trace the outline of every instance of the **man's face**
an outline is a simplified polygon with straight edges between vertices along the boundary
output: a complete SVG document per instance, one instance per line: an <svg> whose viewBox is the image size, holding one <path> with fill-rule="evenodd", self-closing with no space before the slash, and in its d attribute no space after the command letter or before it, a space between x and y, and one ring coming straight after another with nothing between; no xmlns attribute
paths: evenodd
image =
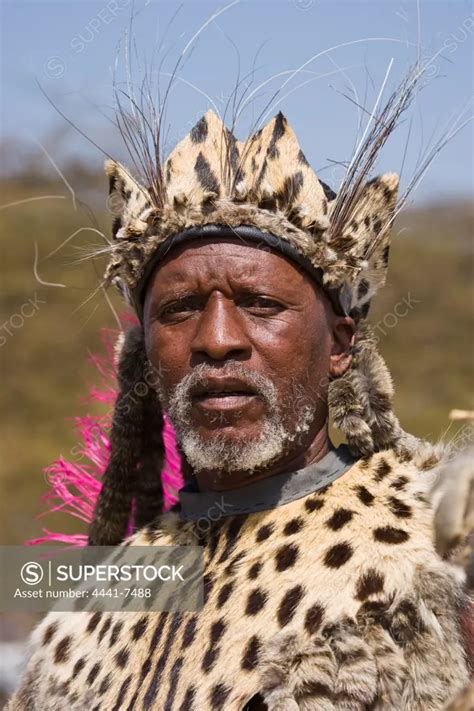
<svg viewBox="0 0 474 711"><path fill-rule="evenodd" d="M196 470L256 471L308 445L325 424L327 417L327 391L329 376L341 374L351 361L347 353L353 331L351 320L335 316L326 296L298 267L276 252L236 240L217 241L202 240L175 249L157 268L150 282L145 301L144 324L148 357L159 374L159 396L173 423L189 464Z"/></svg>

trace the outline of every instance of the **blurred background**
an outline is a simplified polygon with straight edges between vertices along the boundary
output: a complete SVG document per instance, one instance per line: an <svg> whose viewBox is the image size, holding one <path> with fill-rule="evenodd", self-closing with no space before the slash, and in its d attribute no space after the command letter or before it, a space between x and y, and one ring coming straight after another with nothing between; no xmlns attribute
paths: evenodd
<svg viewBox="0 0 474 711"><path fill-rule="evenodd" d="M48 483L42 469L60 456L73 460L79 442L72 417L101 410L83 401L98 376L87 355L103 351L100 328L116 328L126 312L115 294L95 290L104 269L101 259L87 256L106 242L112 219L107 207L107 184L101 167L107 154L132 165L114 121L115 93L123 98L131 85L139 89L144 76L152 77L158 102L181 55L178 77L167 97L162 143L164 156L210 106L229 117L238 109L237 135L244 138L252 126L282 110L297 133L306 156L321 178L336 190L383 85L386 99L416 59L431 60L422 88L380 158L377 170L402 172L402 192L430 154L437 156L396 222L388 283L370 315L396 384L396 410L405 429L433 441L441 437L464 442L472 438L472 430L447 420L451 408L473 409L473 326L472 251L474 178L472 113L474 12L468 0L375 1L283 0L224 3L114 0L36 2L2 0L1 187L1 280L0 357L3 384L0 542L14 545L41 534L42 527L83 534L83 524L60 513L37 520ZM25 635L33 620L12 615L3 621L2 635L7 644ZM449 138L439 154L436 146Z"/></svg>

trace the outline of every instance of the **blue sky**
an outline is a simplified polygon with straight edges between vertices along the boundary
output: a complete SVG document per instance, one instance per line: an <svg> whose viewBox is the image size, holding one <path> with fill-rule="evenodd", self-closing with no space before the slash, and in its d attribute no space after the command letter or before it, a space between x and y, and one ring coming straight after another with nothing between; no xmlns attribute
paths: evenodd
<svg viewBox="0 0 474 711"><path fill-rule="evenodd" d="M392 59L386 94L396 86L419 51L425 58L444 48L430 70L430 82L417 96L405 121L383 152L376 172L400 170L410 124L411 132L402 185L410 178L424 149L449 126L464 107L466 117L472 115L474 11L468 0L384 1L371 2L327 0L242 0L208 25L191 51L168 100L166 149L188 131L209 105L209 95L221 112L236 82L239 55L241 76L250 73L257 55L253 87L278 73L259 93L240 116L237 133L243 138L254 120L289 74L313 56L338 45L344 45L323 54L285 85L266 118L283 109L297 134L305 154L322 179L337 188L342 171L330 161L348 161L357 137L358 113L354 104L342 95L356 91L360 102L371 110ZM113 105L112 78L115 59L119 81L124 78L124 36L130 21L133 0L33 1L3 0L2 81L2 134L14 140L26 150L36 150L35 139L41 141L58 161L67 155L86 159L99 167L104 157L63 122L38 88L37 80L59 108L108 153L127 161L118 133L109 120ZM202 24L226 2L135 0L134 38L141 65L135 60L135 81L140 81L145 60L149 62L161 40L162 72L170 72L178 56ZM474 188L473 163L473 131L471 122L444 148L412 199L417 203L473 194ZM178 9L165 37L166 26Z"/></svg>

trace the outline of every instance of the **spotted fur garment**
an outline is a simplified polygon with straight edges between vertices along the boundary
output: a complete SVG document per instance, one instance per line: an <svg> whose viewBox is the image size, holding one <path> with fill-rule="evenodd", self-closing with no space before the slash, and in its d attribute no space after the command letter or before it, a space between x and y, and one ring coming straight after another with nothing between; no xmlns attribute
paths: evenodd
<svg viewBox="0 0 474 711"><path fill-rule="evenodd" d="M432 711L449 708L468 685L468 670L459 622L465 600L459 581L435 551L432 508L428 493L432 486L433 460L401 460L389 449L358 461L337 481L325 489L267 511L223 518L215 522L204 537L205 603L201 612L49 613L33 634L31 656L19 688L8 706L9 711L165 709L171 711L298 711L356 711L361 710ZM177 512L172 510L132 537L132 545L196 544L196 523L182 520Z"/></svg>

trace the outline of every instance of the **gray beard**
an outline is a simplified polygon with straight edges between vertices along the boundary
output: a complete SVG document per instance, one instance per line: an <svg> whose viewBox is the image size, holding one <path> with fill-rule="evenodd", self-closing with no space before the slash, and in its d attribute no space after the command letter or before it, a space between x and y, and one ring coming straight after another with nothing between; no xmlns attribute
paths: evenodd
<svg viewBox="0 0 474 711"><path fill-rule="evenodd" d="M206 364L199 365L188 375L184 377L170 393L165 394L159 385L158 395L175 429L178 441L189 464L194 471L217 470L223 473L240 472L252 472L266 467L281 457L288 449L289 445L308 431L315 417L316 403L309 403L300 386L295 385L287 403L292 408L294 415L291 419L298 423L296 427L289 425L288 409L284 410L274 384L267 378L248 369L239 363L231 363L218 370ZM264 402L266 414L263 419L260 435L255 439L229 437L223 432L216 431L214 436L204 439L193 428L191 421L192 400L190 395L191 389L208 377L215 374L239 377L253 387Z"/></svg>

